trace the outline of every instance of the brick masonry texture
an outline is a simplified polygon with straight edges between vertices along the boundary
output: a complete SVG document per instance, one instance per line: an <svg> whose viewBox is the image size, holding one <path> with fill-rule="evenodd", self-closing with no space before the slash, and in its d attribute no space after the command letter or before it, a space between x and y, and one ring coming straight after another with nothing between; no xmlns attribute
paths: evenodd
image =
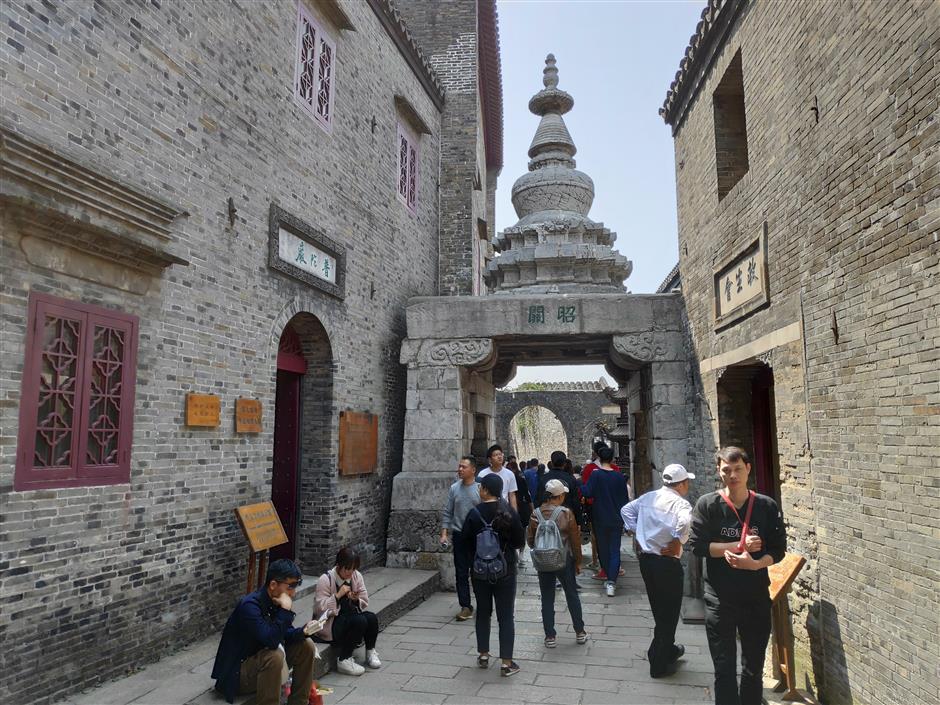
<svg viewBox="0 0 940 705"><path fill-rule="evenodd" d="M778 2L749 2L717 55L675 138L682 285L695 355L701 363L794 323L800 327L800 338L774 346L762 360L772 368L782 504L791 548L809 559L791 597L800 685L815 688L827 703L934 703L940 688L937 605L940 599L940 387L940 121L940 6L935 3L807 3L798 8ZM716 333L713 323L713 272L759 236L767 221L770 305ZM738 50L742 61L749 169L719 202L712 94ZM713 468L709 455L720 437L736 433L718 389L719 368L704 372L697 426L707 432L689 448L699 469Z"/></svg>
<svg viewBox="0 0 940 705"><path fill-rule="evenodd" d="M2 125L69 158L188 212L176 222L171 250L191 263L166 269L141 296L37 267L26 261L17 224L5 218L0 259L2 314L0 397L0 489L3 493L0 632L2 639L0 701L42 703L130 670L218 629L244 581L244 544L231 509L270 497L276 355L280 332L293 317L311 367L305 385L304 450L301 489L299 558L306 574L322 571L341 542L359 545L366 563L383 562L391 476L400 469L406 375L398 360L407 298L438 293L438 175L442 118L366 2L342 3L356 31L340 31L311 2L310 9L337 42L333 131L323 131L292 99L297 4L286 0L262 3L213 3L10 0L1 4ZM140 331L131 479L128 485L12 493L28 296L31 290L139 315ZM346 297L341 301L267 267L269 204L275 203L347 248ZM344 408L380 414L378 471L370 476L338 477L336 466L338 413ZM418 208L414 216L396 199L396 93L405 96L433 131L421 138ZM219 429L191 429L183 426L185 392L221 394L223 415ZM230 416L237 396L259 398L264 406L264 432L257 435L235 435ZM226 201L231 196L238 210L235 226L229 225Z"/></svg>

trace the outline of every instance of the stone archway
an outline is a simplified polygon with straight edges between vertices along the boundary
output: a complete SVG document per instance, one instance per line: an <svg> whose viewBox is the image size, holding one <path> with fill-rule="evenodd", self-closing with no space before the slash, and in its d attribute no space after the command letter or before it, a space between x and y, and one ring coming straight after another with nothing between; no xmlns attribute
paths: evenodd
<svg viewBox="0 0 940 705"><path fill-rule="evenodd" d="M508 447L511 419L522 409L528 406L545 407L557 417L566 435L568 448L567 453L576 464L589 457L597 421L613 423L617 414L605 414L603 409L611 404L599 382L581 383L563 383L545 384L543 389L520 391L496 391L495 436L498 442Z"/></svg>
<svg viewBox="0 0 940 705"><path fill-rule="evenodd" d="M499 435L497 440L506 452L516 456L521 466L528 459L535 458L546 464L552 453L556 451L568 452L568 440L565 428L556 414L546 407L537 405L523 406L510 418L505 444Z"/></svg>

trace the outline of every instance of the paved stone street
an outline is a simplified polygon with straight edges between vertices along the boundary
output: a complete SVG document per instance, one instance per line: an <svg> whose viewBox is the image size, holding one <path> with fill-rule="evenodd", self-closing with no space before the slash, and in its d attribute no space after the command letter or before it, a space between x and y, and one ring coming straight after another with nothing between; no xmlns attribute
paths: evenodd
<svg viewBox="0 0 940 705"><path fill-rule="evenodd" d="M536 573L529 567L520 572L516 606L515 658L523 670L511 678L501 678L495 657L487 671L477 668L473 620L461 623L453 620L458 608L455 593L438 593L382 631L377 647L384 667L355 678L331 673L320 681L335 690L324 702L347 705L387 703L558 703L583 705L711 702L712 669L703 627L679 624L677 640L686 645L686 654L675 676L656 681L649 679L645 653L654 627L638 566L624 540L625 576L620 579L616 597L603 596L603 584L584 575L579 578L585 619L590 637L587 645L577 646L561 591L556 591L558 646L553 650L544 648ZM495 616L490 640L494 655L499 651Z"/></svg>

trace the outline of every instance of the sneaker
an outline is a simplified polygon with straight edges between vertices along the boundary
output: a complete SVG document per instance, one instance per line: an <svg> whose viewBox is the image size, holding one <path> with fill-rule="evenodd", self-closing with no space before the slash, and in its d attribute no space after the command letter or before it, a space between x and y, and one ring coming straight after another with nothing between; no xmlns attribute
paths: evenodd
<svg viewBox="0 0 940 705"><path fill-rule="evenodd" d="M601 569L591 577L595 580L607 580L607 576L606 572L602 569Z"/></svg>
<svg viewBox="0 0 940 705"><path fill-rule="evenodd" d="M337 661L337 672L345 675L354 676L360 676L365 672L365 668L354 661L354 660L351 656L346 659L340 660Z"/></svg>
<svg viewBox="0 0 940 705"><path fill-rule="evenodd" d="M588 638L586 631L583 631L576 634L576 644L582 645L586 643Z"/></svg>
<svg viewBox="0 0 940 705"><path fill-rule="evenodd" d="M376 669L381 668L381 662L375 649L368 649L366 652L366 664L369 668Z"/></svg>
<svg viewBox="0 0 940 705"><path fill-rule="evenodd" d="M545 636L544 643L545 647L550 648L555 648L557 643L556 636Z"/></svg>
<svg viewBox="0 0 940 705"><path fill-rule="evenodd" d="M684 656L685 652L685 647L681 644L674 644L674 655L672 659L673 663L677 661Z"/></svg>
<svg viewBox="0 0 940 705"><path fill-rule="evenodd" d="M605 585L606 595L609 597L613 597L615 594L615 584L612 582L607 582Z"/></svg>
<svg viewBox="0 0 940 705"><path fill-rule="evenodd" d="M456 621L464 621L468 620L472 617L473 613L473 607L463 607L456 616Z"/></svg>
<svg viewBox="0 0 940 705"><path fill-rule="evenodd" d="M519 666L516 662L512 661L509 665L502 665L500 671L502 677L508 677L516 674L521 670Z"/></svg>

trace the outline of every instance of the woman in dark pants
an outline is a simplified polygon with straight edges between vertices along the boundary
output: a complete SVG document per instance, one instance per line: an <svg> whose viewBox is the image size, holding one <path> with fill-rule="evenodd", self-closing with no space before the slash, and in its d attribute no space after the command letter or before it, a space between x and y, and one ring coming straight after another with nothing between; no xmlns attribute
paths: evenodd
<svg viewBox="0 0 940 705"><path fill-rule="evenodd" d="M375 614L367 611L368 595L362 575L359 571L360 558L357 552L349 547L343 547L337 553L335 566L319 578L315 594L314 617L328 617L322 630L315 635L315 640L330 643L337 647L337 671L347 675L360 676L366 669L355 661L351 655L357 646L364 640L366 649L365 665L374 669L381 668L381 663L375 648L378 634L378 622Z"/></svg>
<svg viewBox="0 0 940 705"><path fill-rule="evenodd" d="M475 553L477 538L488 523L497 535L508 570L505 576L493 582L476 578L471 571L471 580L477 602L476 621L476 632L478 652L478 665L482 668L488 668L490 659L489 646L491 616L494 602L498 621L501 667L501 675L509 677L519 672L519 666L512 659L514 640L514 605L516 589L517 550L525 545L524 532L518 515L507 502L500 499L502 491L502 480L496 473L482 477L480 481L481 504L469 512L464 524L464 531L470 551ZM471 565L475 557L471 553L470 557Z"/></svg>

